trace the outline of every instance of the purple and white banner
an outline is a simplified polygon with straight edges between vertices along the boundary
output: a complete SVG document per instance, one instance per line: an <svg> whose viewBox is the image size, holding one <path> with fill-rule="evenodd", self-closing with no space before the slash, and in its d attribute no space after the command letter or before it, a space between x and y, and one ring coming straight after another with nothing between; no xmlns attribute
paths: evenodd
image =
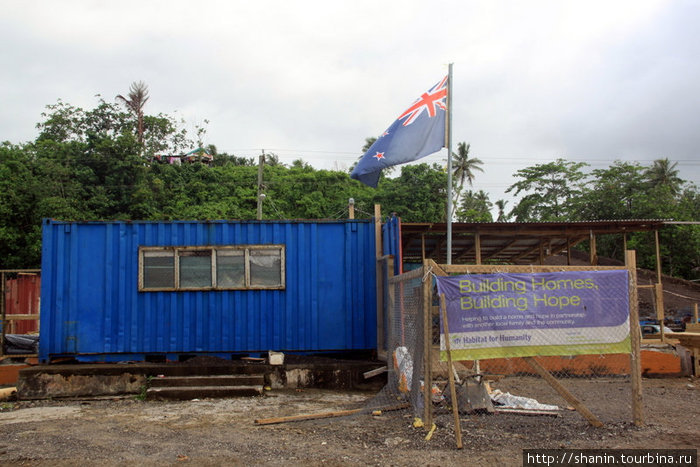
<svg viewBox="0 0 700 467"><path fill-rule="evenodd" d="M477 359L547 355L566 355L612 353L626 353L630 352L628 274L626 270L606 270L602 271L572 271L552 273L506 273L437 277L438 292L445 295L452 354L456 359ZM441 351L445 349L442 321L441 323Z"/></svg>

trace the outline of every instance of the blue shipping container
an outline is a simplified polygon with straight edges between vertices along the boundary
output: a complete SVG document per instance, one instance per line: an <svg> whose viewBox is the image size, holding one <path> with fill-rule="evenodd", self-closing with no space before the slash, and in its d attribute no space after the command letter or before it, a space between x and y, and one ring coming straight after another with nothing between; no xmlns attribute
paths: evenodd
<svg viewBox="0 0 700 467"><path fill-rule="evenodd" d="M43 362L62 356L74 356L83 361L115 361L146 358L150 355L253 353L269 351L308 352L367 350L376 348L376 284L374 223L368 220L326 221L279 221L65 222L43 220L41 312L39 359Z"/></svg>

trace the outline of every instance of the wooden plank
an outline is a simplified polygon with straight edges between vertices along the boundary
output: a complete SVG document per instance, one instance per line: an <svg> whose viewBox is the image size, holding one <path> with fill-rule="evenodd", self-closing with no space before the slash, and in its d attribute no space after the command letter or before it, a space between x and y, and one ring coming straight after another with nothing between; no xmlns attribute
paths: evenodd
<svg viewBox="0 0 700 467"><path fill-rule="evenodd" d="M4 401L9 399L17 393L17 388L15 387L9 387L5 388L0 388L0 401Z"/></svg>
<svg viewBox="0 0 700 467"><path fill-rule="evenodd" d="M0 269L0 273L4 274L6 273L31 274L40 273L42 269Z"/></svg>
<svg viewBox="0 0 700 467"><path fill-rule="evenodd" d="M555 411L540 410L530 409L520 409L500 407L494 407L494 413L508 413L520 415L537 416L544 416L557 417L560 415Z"/></svg>
<svg viewBox="0 0 700 467"><path fill-rule="evenodd" d="M260 419L253 420L256 425L266 425L284 423L298 421L310 420L339 417L356 414L368 410L364 408L355 409L325 412L313 414L308 414ZM382 407L375 410L388 411L399 410L411 406L407 403L392 406Z"/></svg>
<svg viewBox="0 0 700 467"><path fill-rule="evenodd" d="M523 357L526 362L556 390L560 395L580 413L595 427L602 427L603 423L592 413L572 394L538 362L532 357Z"/></svg>
<svg viewBox="0 0 700 467"><path fill-rule="evenodd" d="M448 273L443 270L442 267L433 260L432 259L428 259L426 264L430 270L430 268L432 268L432 272L437 276L448 276Z"/></svg>
<svg viewBox="0 0 700 467"><path fill-rule="evenodd" d="M38 320L40 316L39 314L9 314L5 315L5 321L12 321L33 320Z"/></svg>
<svg viewBox="0 0 700 467"><path fill-rule="evenodd" d="M375 376L383 373L388 371L388 367L386 366L381 366L381 367L368 371L364 373L363 374L364 379L368 379Z"/></svg>
<svg viewBox="0 0 700 467"><path fill-rule="evenodd" d="M363 409L352 409L350 410L336 411L312 414L297 415L291 416L262 419L253 420L256 425L266 425L283 423L308 420L339 417L360 413Z"/></svg>
<svg viewBox="0 0 700 467"><path fill-rule="evenodd" d="M423 273L422 269L418 268L404 273L397 276L389 276L388 280L389 284L394 284L401 283L407 280L414 279L420 277L422 277Z"/></svg>
<svg viewBox="0 0 700 467"><path fill-rule="evenodd" d="M633 421L636 426L640 426L644 425L644 421L642 409L642 384L641 361L641 329L639 324L638 305L638 292L636 266L636 252L632 250L625 251L625 264L628 270L629 279L630 329L631 348L630 359L630 365L632 389L632 399Z"/></svg>
<svg viewBox="0 0 700 467"><path fill-rule="evenodd" d="M575 271L593 271L620 270L626 268L619 266L551 266L529 265L451 265L441 264L440 267L448 274L490 273L498 272L527 273Z"/></svg>
<svg viewBox="0 0 700 467"><path fill-rule="evenodd" d="M458 400L456 392L455 382L453 372L448 370L448 376L455 427L456 444L458 449L462 449L462 443L461 424L459 414ZM440 302L446 351L447 354L448 368L452 368L451 346L450 342L449 331L446 309L446 302L444 294L440 294ZM426 399L424 400L428 401L431 399Z"/></svg>

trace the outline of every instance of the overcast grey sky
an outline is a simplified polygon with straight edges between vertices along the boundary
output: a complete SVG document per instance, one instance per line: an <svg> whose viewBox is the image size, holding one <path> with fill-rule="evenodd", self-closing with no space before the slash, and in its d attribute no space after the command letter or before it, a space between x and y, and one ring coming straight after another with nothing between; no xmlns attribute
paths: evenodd
<svg viewBox="0 0 700 467"><path fill-rule="evenodd" d="M478 175L473 188L489 191L492 201L502 198L515 170L561 157L591 163L595 169L609 166L615 159L637 160L645 164L662 156L678 162L682 178L700 184L700 2L687 0L487 1L238 1L54 1L0 0L0 139L18 143L34 139L43 108L59 99L88 109L97 103L96 93L110 102L116 94L127 94L130 82L144 80L151 91L146 113L162 112L185 118L190 130L208 120L206 142L240 156L257 156L262 148L277 153L286 164L300 157L318 168L347 169L358 157L366 137L379 135L410 103L447 73L447 63L454 62L453 140L471 142L471 154L483 160L485 173ZM443 163L446 150L422 160Z"/></svg>

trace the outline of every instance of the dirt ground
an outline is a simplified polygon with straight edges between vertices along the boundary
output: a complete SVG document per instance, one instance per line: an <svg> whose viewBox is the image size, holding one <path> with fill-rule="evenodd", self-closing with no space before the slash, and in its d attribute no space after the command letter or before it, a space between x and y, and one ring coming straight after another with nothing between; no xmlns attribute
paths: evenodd
<svg viewBox="0 0 700 467"><path fill-rule="evenodd" d="M430 442L425 440L426 430L412 427L413 413L408 409L382 413L379 417L364 413L345 417L260 426L254 423L255 419L350 409L367 406L375 393L313 390L268 392L266 396L251 398L194 400L181 402L142 401L132 397L119 399L9 402L0 403L0 465L57 466L90 465L338 465L522 465L522 448L700 448L698 380L686 379L644 379L645 427L635 427L631 422L629 381L613 379L570 379L562 381L606 424L603 428L593 428L577 413L566 408L566 403L538 378L514 377L496 382L493 387L563 407L558 417L505 414L462 416L464 449L456 450L451 412L444 406L436 407L436 430Z"/></svg>

